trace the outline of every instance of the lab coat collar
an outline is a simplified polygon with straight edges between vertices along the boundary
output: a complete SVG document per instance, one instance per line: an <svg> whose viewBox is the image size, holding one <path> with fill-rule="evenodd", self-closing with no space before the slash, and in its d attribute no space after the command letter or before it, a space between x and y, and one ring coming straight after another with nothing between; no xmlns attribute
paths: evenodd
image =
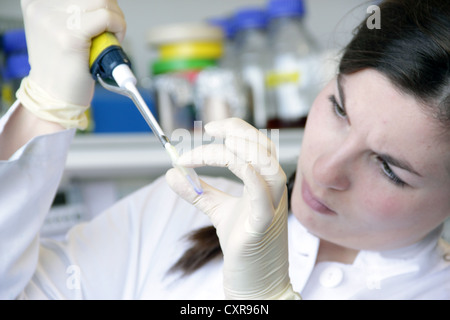
<svg viewBox="0 0 450 320"><path fill-rule="evenodd" d="M436 249L442 232L442 225L430 233L422 240L412 245L402 248L384 251L360 251L352 265L363 270L371 277L376 279L382 281L395 276L403 275L424 273L434 266L438 265L438 260L442 258Z"/></svg>
<svg viewBox="0 0 450 320"><path fill-rule="evenodd" d="M288 223L289 251L290 272L289 273L294 290L301 293L314 269L320 241L317 237L309 233L305 227L295 218L293 214L290 213Z"/></svg>
<svg viewBox="0 0 450 320"><path fill-rule="evenodd" d="M399 276L414 275L418 275L427 271L434 266L436 266L442 257L436 248L443 229L441 225L419 242L403 248L386 251L375 251L361 250L358 254L351 266L360 272L364 277L369 286L376 288L380 286L382 281L388 281ZM301 292L305 286L314 268L320 243L320 239L308 232L306 228L291 214L289 218L289 243L290 275L293 286L296 291Z"/></svg>

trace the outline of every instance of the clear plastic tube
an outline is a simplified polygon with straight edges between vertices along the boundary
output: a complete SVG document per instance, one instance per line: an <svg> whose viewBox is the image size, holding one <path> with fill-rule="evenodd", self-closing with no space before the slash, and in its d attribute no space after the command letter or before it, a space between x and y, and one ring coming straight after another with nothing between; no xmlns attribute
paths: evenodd
<svg viewBox="0 0 450 320"><path fill-rule="evenodd" d="M179 155L177 151L173 145L168 142L164 145L166 150L170 156L172 161L172 165L182 173L186 178L193 188L195 192L199 195L203 194L203 190L201 186L199 178L197 174L193 168L188 168L181 166L177 164L179 157Z"/></svg>

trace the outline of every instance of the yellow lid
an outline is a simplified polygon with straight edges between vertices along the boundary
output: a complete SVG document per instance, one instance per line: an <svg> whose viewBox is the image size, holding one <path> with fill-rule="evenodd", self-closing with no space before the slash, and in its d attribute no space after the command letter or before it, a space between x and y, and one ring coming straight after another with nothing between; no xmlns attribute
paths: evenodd
<svg viewBox="0 0 450 320"><path fill-rule="evenodd" d="M149 30L147 34L147 40L150 45L154 46L158 46L166 44L181 42L198 41L221 41L224 37L223 32L221 28L204 23L184 23L182 24L174 24L155 27Z"/></svg>
<svg viewBox="0 0 450 320"><path fill-rule="evenodd" d="M223 52L223 46L222 42L181 42L183 43L169 44L163 45L159 48L160 58L165 60L166 59L182 58L209 59L218 59L222 56Z"/></svg>

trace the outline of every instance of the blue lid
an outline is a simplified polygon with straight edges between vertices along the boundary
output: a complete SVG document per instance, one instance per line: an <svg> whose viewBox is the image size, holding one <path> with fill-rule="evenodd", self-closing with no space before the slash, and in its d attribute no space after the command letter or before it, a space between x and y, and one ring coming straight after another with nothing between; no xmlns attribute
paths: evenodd
<svg viewBox="0 0 450 320"><path fill-rule="evenodd" d="M285 16L303 16L305 13L305 8L303 0L270 0L267 7L268 14L270 18L280 17Z"/></svg>
<svg viewBox="0 0 450 320"><path fill-rule="evenodd" d="M22 52L27 50L27 46L26 42L25 31L22 29L15 29L13 30L9 30L4 32L2 39L2 45L3 49L6 54L9 54L13 52Z"/></svg>
<svg viewBox="0 0 450 320"><path fill-rule="evenodd" d="M30 66L28 60L28 55L25 53L20 53L18 54L13 54L7 57L5 64L4 75L5 79L20 79L28 75L30 70Z"/></svg>
<svg viewBox="0 0 450 320"><path fill-rule="evenodd" d="M227 17L223 18L219 17L220 18L213 18L208 20L209 23L214 26L219 27L221 28L225 36L229 39L233 38L233 37L235 33L235 27L234 23L232 19Z"/></svg>
<svg viewBox="0 0 450 320"><path fill-rule="evenodd" d="M261 29L266 28L267 24L267 14L265 10L258 8L245 8L236 12L233 18L233 23L236 31L244 29L253 28L257 28Z"/></svg>

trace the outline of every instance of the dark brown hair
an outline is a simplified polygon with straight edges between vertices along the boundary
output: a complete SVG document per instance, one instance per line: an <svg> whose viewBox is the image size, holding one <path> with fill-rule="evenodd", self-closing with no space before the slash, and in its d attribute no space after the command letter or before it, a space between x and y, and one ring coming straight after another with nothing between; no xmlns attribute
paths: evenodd
<svg viewBox="0 0 450 320"><path fill-rule="evenodd" d="M344 49L339 68L339 74L349 74L369 68L375 69L385 75L401 91L413 96L427 106L432 106L429 111L448 131L450 119L450 0L386 0L379 5L381 22L379 29L368 27L365 19L355 30L355 35L351 41ZM218 239L214 227L208 227L191 233L187 237L193 244L169 271L181 270L185 274L189 274L200 268L213 259L222 255ZM289 179L288 188L292 187L295 178L295 174Z"/></svg>
<svg viewBox="0 0 450 320"><path fill-rule="evenodd" d="M345 49L339 67L339 74L350 74L368 68L374 69L384 74L401 91L412 96L426 106L431 115L439 120L447 129L450 119L450 2L438 0L385 0L380 6L381 28L368 29L364 20L356 30L356 34Z"/></svg>

